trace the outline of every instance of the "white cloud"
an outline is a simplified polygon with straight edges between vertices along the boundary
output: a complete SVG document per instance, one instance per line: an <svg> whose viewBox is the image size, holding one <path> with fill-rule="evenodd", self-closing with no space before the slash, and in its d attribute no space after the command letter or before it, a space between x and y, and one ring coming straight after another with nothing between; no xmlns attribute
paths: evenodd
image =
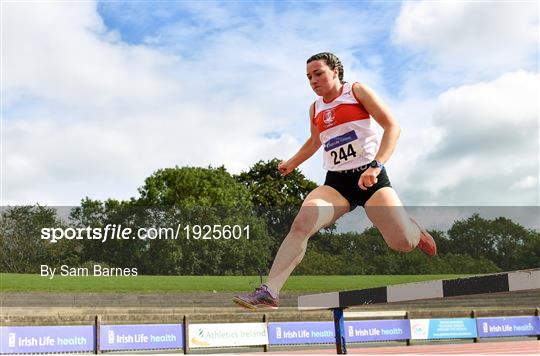
<svg viewBox="0 0 540 356"><path fill-rule="evenodd" d="M404 3L396 32L399 44L429 52L434 60L429 73L419 76L416 66L399 96L385 86L383 69L387 65L383 47L374 46L372 38L384 38L389 24L356 7L319 4L318 21L313 21L313 8L293 3L278 8L266 3L252 9L247 16L218 2L215 7L181 3L186 13L133 46L121 40L122 34L106 27L92 2L20 3L4 3L3 32L3 71L4 117L2 138L4 203L76 204L86 195L100 200L111 197L122 199L136 195L136 188L156 169L177 165L206 166L225 165L233 174L246 169L260 159L286 158L295 153L309 133L307 111L314 98L305 78L305 59L313 53L328 50L338 53L346 67L346 80L360 80L372 87L389 103L404 131L397 149L389 164L390 178L406 204L450 204L533 203L531 189L537 188L537 151L530 152L538 137L536 101L538 76L527 71L515 71L531 58L534 48L527 34L533 18L520 10L508 9L511 19L501 20L504 27L516 25L507 33L496 28L476 34L477 5L459 4L469 14L454 11L450 17L426 3ZM319 153L300 167L309 178L321 183L324 177ZM444 77L455 86L439 96L420 82ZM485 65L489 75L477 84L476 72L482 72L481 57L497 56ZM481 47L491 33L500 38L501 47ZM407 19L413 9L423 15L416 24ZM463 44L452 41L457 22ZM354 32L342 19L357 18ZM463 77L448 68L454 62L461 68ZM497 8L485 26L495 21L502 12ZM466 61L447 60L469 52ZM144 13L129 19L134 27ZM511 187L512 196L500 192ZM468 173L455 172L458 166Z"/></svg>
<svg viewBox="0 0 540 356"><path fill-rule="evenodd" d="M538 188L538 177L536 176L530 176L530 175L524 177L512 184L513 185L509 188L512 189L518 190L527 189L534 189Z"/></svg>
<svg viewBox="0 0 540 356"><path fill-rule="evenodd" d="M539 110L538 103L540 79L537 73L539 49L538 34L538 2L516 2L419 1L403 3L392 32L394 42L401 50L416 53L415 59L418 63L405 69L401 99L394 104L404 129L400 144L393 160L409 160L409 166L398 165L397 169L403 179L397 183L406 204L421 205L533 205L540 203L538 185L538 128Z"/></svg>
<svg viewBox="0 0 540 356"><path fill-rule="evenodd" d="M289 134L267 139L263 134L286 124L286 115L271 117L251 95L233 98L227 90L189 74L193 68L175 56L141 46L130 46L116 40L117 36L107 32L92 3L65 3L25 4L8 3L5 9L3 64L6 75L3 85L7 98L3 129L3 170L4 204L43 202L49 204L75 204L86 195L96 198L127 198L136 194L136 188L156 169L178 165L224 165L236 172L269 155L289 155L298 144Z"/></svg>
<svg viewBox="0 0 540 356"><path fill-rule="evenodd" d="M424 52L433 57L439 64L449 68L457 68L477 74L493 73L501 70L510 71L537 65L538 45L538 1L522 2L490 2L448 1L431 1L405 2L396 21L393 36L395 43L416 50Z"/></svg>
<svg viewBox="0 0 540 356"><path fill-rule="evenodd" d="M441 133L441 137L425 155L419 157L408 180L406 194L418 204L435 203L443 205L537 205L539 201L537 180L538 170L538 103L540 78L538 74L524 71L503 74L496 80L453 88L439 95L433 116L433 124Z"/></svg>
<svg viewBox="0 0 540 356"><path fill-rule="evenodd" d="M107 31L96 12L95 6L90 3L56 3L27 4L7 3L5 7L3 39L4 45L3 58L6 75L3 85L7 95L7 109L23 100L36 99L47 102L48 106L55 106L61 108L98 109L102 106L126 108L125 102L116 101L123 96L139 100L154 100L177 88L160 70L176 63L174 58L140 47L122 45L114 40L117 36Z"/></svg>
<svg viewBox="0 0 540 356"><path fill-rule="evenodd" d="M347 48L367 37L358 32L353 33L336 24L321 29L302 17L301 9L293 8L281 14L260 11L259 17L240 26L231 26L242 20L240 16L229 11L228 16L221 16L224 9L208 11L189 5L212 31L194 40L188 37L195 32L205 33L202 25L187 31L181 23L163 30L156 39L146 39L159 46L130 45L120 40L120 33L106 29L94 3L7 3L4 8L3 52L5 103L3 130L3 204L14 204L41 202L48 204L77 204L85 195L99 199L112 198L123 199L136 195L136 188L156 169L177 165L204 166L225 165L233 174L247 169L258 160L276 157L289 158L308 136L308 107L313 98L305 77L305 60L309 55L327 48L333 38L342 38L339 48ZM320 158L315 158L302 167L308 177L322 181ZM343 9L329 10L322 16L329 21L347 14ZM175 50L172 41L191 46L191 53ZM368 33L375 27L366 22L363 26ZM278 32L267 30L279 28Z"/></svg>

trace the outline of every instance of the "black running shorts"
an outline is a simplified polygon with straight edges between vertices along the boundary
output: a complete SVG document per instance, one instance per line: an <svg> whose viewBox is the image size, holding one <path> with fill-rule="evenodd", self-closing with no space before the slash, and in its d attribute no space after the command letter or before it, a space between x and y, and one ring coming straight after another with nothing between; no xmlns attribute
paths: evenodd
<svg viewBox="0 0 540 356"><path fill-rule="evenodd" d="M363 166L359 168L345 171L328 171L326 177L324 184L335 189L350 203L350 212L358 206L364 206L366 203L376 191L384 187L392 187L384 166L377 177L378 182L366 190L362 190L358 185L358 182L361 175L369 166Z"/></svg>

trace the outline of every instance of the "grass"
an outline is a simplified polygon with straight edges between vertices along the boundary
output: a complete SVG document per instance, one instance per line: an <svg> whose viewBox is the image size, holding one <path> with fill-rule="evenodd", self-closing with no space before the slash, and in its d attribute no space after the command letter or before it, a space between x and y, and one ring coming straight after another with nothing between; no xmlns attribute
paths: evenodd
<svg viewBox="0 0 540 356"><path fill-rule="evenodd" d="M146 293L205 292L244 291L252 289L252 285L258 285L260 281L259 276L148 276L126 277L96 277L92 276L82 277L56 276L52 279L35 274L11 274L1 273L0 278L0 291L55 292L105 292ZM293 276L289 278L283 290L293 292L320 292L356 289L376 287L394 284L460 277L456 275L387 275L365 276Z"/></svg>

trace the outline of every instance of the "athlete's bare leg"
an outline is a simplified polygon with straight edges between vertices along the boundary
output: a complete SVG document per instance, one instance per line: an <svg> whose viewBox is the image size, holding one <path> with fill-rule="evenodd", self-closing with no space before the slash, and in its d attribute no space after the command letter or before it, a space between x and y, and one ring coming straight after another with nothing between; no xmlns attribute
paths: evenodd
<svg viewBox="0 0 540 356"><path fill-rule="evenodd" d="M389 247L395 250L407 252L413 250L417 245L420 239L420 230L417 225L413 223L393 188L389 187L385 187L376 191L370 199L365 203L365 210L368 217L379 230Z"/></svg>
<svg viewBox="0 0 540 356"><path fill-rule="evenodd" d="M349 211L349 203L342 195L333 188L323 185L315 189L306 197L299 212L294 221L289 232L283 241L277 253L265 285L266 284L272 291L279 292L290 275L303 258L306 251L308 239L314 234L322 228L331 224L344 214Z"/></svg>

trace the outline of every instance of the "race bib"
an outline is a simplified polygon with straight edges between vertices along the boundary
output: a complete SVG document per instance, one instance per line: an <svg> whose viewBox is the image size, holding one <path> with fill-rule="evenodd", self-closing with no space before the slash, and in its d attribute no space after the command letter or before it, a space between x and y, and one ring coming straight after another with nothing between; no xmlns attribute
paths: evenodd
<svg viewBox="0 0 540 356"><path fill-rule="evenodd" d="M362 155L362 150L356 132L352 130L344 134L333 138L327 141L324 146L325 154L326 155L325 159L333 168L338 167L347 163Z"/></svg>

